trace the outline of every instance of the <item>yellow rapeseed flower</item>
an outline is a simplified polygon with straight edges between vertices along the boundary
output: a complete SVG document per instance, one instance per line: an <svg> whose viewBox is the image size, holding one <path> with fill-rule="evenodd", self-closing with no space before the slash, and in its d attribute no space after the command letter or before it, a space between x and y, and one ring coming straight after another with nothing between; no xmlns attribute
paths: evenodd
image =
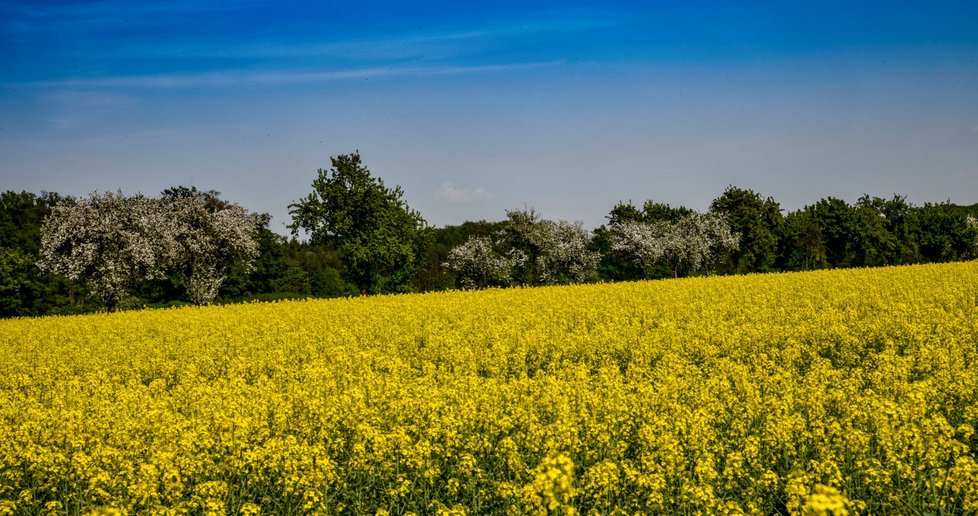
<svg viewBox="0 0 978 516"><path fill-rule="evenodd" d="M248 304L0 321L0 514L624 514L647 513L722 514L978 513L978 262L592 285Z"/></svg>

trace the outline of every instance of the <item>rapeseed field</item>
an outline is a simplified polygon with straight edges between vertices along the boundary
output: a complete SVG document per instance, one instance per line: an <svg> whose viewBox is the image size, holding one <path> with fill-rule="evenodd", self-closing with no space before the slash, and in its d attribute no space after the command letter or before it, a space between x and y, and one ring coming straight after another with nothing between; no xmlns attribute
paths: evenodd
<svg viewBox="0 0 978 516"><path fill-rule="evenodd" d="M543 288L498 290L161 310L0 321L0 514L409 514L515 514L968 513L978 509L978 261L970 263Z"/></svg>

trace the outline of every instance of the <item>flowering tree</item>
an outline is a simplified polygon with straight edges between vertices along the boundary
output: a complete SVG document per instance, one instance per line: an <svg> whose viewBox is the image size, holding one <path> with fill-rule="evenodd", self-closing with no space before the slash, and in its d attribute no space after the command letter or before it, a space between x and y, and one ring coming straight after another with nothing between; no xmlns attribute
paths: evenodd
<svg viewBox="0 0 978 516"><path fill-rule="evenodd" d="M188 189L182 194L164 193L162 200L139 195L128 197L119 192L95 193L74 203L62 203L55 207L42 226L42 251L39 266L42 270L64 275L72 280L85 282L110 312L114 311L135 286L144 281L172 276L183 282L190 299L198 305L211 302L232 265L242 261L249 264L258 254L257 232L258 218L237 205L215 200L214 193L204 194Z"/></svg>
<svg viewBox="0 0 978 516"><path fill-rule="evenodd" d="M207 195L187 195L162 200L165 211L171 215L174 222L167 228L171 234L162 236L175 242L175 251L172 255L171 268L176 277L182 282L191 301L198 305L208 304L215 298L221 285L227 277L232 266L237 263L243 263L247 269L258 255L258 234L259 218L239 205L225 202L215 202Z"/></svg>
<svg viewBox="0 0 978 516"><path fill-rule="evenodd" d="M674 222L660 221L649 223L631 221L618 224L612 230L612 249L631 257L634 261L646 274L655 263L663 263L667 265L675 277L693 270L710 269L723 254L737 249L739 238L731 229L723 217L715 214L702 214L693 212Z"/></svg>
<svg viewBox="0 0 978 516"><path fill-rule="evenodd" d="M144 280L163 277L168 263L176 251L173 240L167 237L172 230L174 220L166 215L155 200L139 195L128 197L119 192L94 193L72 204L64 203L56 205L42 226L42 251L38 266L43 270L63 275L74 281L84 281L110 312L114 311L135 284Z"/></svg>
<svg viewBox="0 0 978 516"><path fill-rule="evenodd" d="M580 222L573 223L563 220L555 222L546 220L541 223L538 231L541 251L537 258L537 270L539 281L544 284L581 283L590 280L594 276L600 257L599 253L590 249L591 235L585 230Z"/></svg>
<svg viewBox="0 0 978 516"><path fill-rule="evenodd" d="M666 232L664 260L669 264L676 278L682 272L705 269L712 270L718 260L727 252L735 251L739 244L739 237L733 233L729 225L723 217L715 214L702 214L693 212L673 224L671 230Z"/></svg>
<svg viewBox="0 0 978 516"><path fill-rule="evenodd" d="M556 284L585 282L594 277L600 257L599 253L590 249L591 237L581 224L564 221L541 220L538 214L532 210L507 211L507 219L502 230L492 239L485 237L473 237L450 252L449 260L444 266L456 274L459 285L468 288L475 286L502 285L512 282L524 284Z"/></svg>
<svg viewBox="0 0 978 516"><path fill-rule="evenodd" d="M476 236L449 251L448 261L443 265L456 275L458 285L463 288L477 288L491 286L505 286L512 280L513 259L502 256L494 251L492 242L488 237Z"/></svg>
<svg viewBox="0 0 978 516"><path fill-rule="evenodd" d="M642 271L646 278L650 277L650 272L656 263L660 262L665 253L663 236L669 230L669 224L663 222L647 223L636 221L627 221L614 224L611 229L611 251L621 253L632 260Z"/></svg>

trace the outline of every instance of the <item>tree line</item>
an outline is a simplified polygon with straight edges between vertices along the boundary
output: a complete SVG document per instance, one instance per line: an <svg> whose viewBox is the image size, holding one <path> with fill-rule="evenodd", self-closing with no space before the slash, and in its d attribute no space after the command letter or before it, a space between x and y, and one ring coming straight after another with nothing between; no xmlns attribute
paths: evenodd
<svg viewBox="0 0 978 516"><path fill-rule="evenodd" d="M575 222L545 219L533 209L507 211L500 221L474 221L434 228L406 204L400 186L390 187L367 169L358 153L331 157L331 168L318 170L309 194L290 205L292 237L281 236L269 228L270 216L254 213L214 192L176 186L151 197L109 192L74 198L53 193L7 192L0 194L0 316L36 316L141 307L443 290L451 289L637 280L709 274L734 274L957 261L978 258L978 205L961 206L946 202L915 206L898 194L889 199L864 196L852 204L832 196L787 213L776 200L748 189L730 186L702 212L649 200L640 205L623 201L610 209L606 223L592 231Z"/></svg>

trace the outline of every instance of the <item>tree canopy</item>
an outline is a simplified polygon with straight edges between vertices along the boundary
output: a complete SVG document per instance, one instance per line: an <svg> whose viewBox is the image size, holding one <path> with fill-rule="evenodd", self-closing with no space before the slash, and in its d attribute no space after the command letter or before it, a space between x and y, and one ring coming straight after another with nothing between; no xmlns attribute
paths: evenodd
<svg viewBox="0 0 978 516"><path fill-rule="evenodd" d="M237 205L217 200L216 192L200 193L194 189L169 190L159 199L141 195L127 196L119 192L94 193L85 198L56 205L41 226L41 253L39 265L43 270L62 275L73 281L85 283L109 311L113 311L139 287L150 281L172 277L181 283L191 301L198 305L209 303L215 298L222 283L236 263L249 264L258 254L257 234L259 218ZM168 195L172 191L179 191L181 195Z"/></svg>
<svg viewBox="0 0 978 516"><path fill-rule="evenodd" d="M170 239L160 237L167 234L172 222L153 200L142 195L126 196L120 192L94 193L74 203L60 204L54 208L42 226L40 268L44 270L63 275L71 280L86 282L94 295L98 297L109 311L114 310L139 282L163 276L168 261L175 250Z"/></svg>
<svg viewBox="0 0 978 516"><path fill-rule="evenodd" d="M573 223L563 220L554 221L542 219L534 209L506 211L507 219L499 224L499 229L492 235L473 235L464 243L451 249L444 267L456 274L456 285L465 288L492 286L503 286L511 284L528 285L547 285L586 282L597 278L596 270L600 257L599 253L591 248L592 236L580 223Z"/></svg>
<svg viewBox="0 0 978 516"><path fill-rule="evenodd" d="M419 213L410 209L405 201L401 187L387 188L380 177L374 177L362 163L358 152L331 157L331 169L319 169L312 185L313 190L308 196L289 206L293 221L290 228L296 237L301 230L308 234L311 243L336 249L342 259L345 275L363 293L402 292L411 290L414 275L423 259L426 223Z"/></svg>
<svg viewBox="0 0 978 516"><path fill-rule="evenodd" d="M759 271L763 272L773 270L776 266L779 237L784 222L780 206L772 197L764 198L752 190L729 186L722 195L713 201L710 206L710 211L722 215L734 233L739 235L739 247L731 252L726 262L720 264L721 270L740 273Z"/></svg>
<svg viewBox="0 0 978 516"><path fill-rule="evenodd" d="M611 228L611 246L613 250L621 253L640 267L646 277L650 276L653 267L659 264L667 266L674 277L698 271L712 271L722 259L738 249L739 235L733 232L723 216L711 213L705 214L690 212L675 221L661 219L650 222L632 221L620 222Z"/></svg>
<svg viewBox="0 0 978 516"><path fill-rule="evenodd" d="M5 192L0 195L0 317L80 313L97 309L248 300L344 296L374 293L661 278L708 273L722 274L956 261L978 258L978 205L965 206L944 202L915 205L899 194L888 198L863 196L854 202L828 196L794 211L784 211L772 197L730 185L703 212L651 200L637 204L620 202L609 210L608 223L591 231L578 223L544 220L532 209L506 211L499 219L432 228L404 200L400 187L389 188L364 166L358 153L331 158L331 169L319 170L310 195L290 205L292 238L271 231L270 216L253 214L215 191L182 186L169 187L156 198L108 193L75 199L53 193Z"/></svg>

